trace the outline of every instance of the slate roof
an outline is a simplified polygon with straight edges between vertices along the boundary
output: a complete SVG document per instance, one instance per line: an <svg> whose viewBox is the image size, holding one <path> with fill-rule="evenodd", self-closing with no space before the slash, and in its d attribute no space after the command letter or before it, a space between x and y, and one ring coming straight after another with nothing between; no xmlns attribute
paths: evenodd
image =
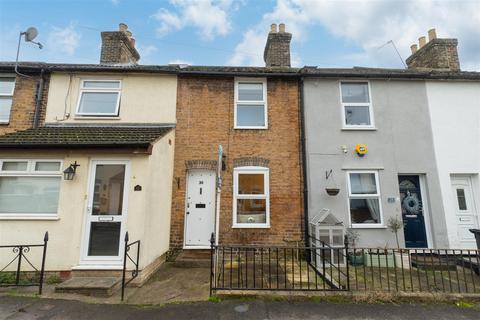
<svg viewBox="0 0 480 320"><path fill-rule="evenodd" d="M277 76L300 77L351 78L381 78L412 79L453 80L480 80L480 72L466 71L453 72L445 71L436 71L416 69L372 68L364 67L342 68L321 68L314 66L306 66L302 68L278 67L256 67L234 66L198 66L178 65L174 64L170 65L148 65L126 64L70 64L35 62L19 62L19 70L25 72L38 72L42 69L49 72L129 72L179 74L180 75L219 75L242 76ZM13 72L15 62L0 62L0 71Z"/></svg>
<svg viewBox="0 0 480 320"><path fill-rule="evenodd" d="M78 125L74 126L62 126L34 128L7 134L0 136L0 149L7 148L82 148L90 147L95 148L129 148L133 147L144 148L148 148L157 140L165 135L172 130L172 126L135 126L131 125L115 126L89 126Z"/></svg>

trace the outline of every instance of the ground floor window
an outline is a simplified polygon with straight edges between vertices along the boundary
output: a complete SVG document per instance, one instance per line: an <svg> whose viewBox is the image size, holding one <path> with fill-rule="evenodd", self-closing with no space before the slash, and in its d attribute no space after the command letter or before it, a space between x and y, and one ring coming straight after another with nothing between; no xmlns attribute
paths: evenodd
<svg viewBox="0 0 480 320"><path fill-rule="evenodd" d="M350 220L353 227L357 226L358 227L381 226L383 222L380 198L380 192L378 180L378 171L351 171L347 173L348 189L349 193L348 206L350 214Z"/></svg>
<svg viewBox="0 0 480 320"><path fill-rule="evenodd" d="M30 216L57 215L60 186L62 176L60 160L9 160L5 159L0 161L0 216Z"/></svg>
<svg viewBox="0 0 480 320"><path fill-rule="evenodd" d="M239 167L234 169L234 184L233 188L234 192L233 211L233 227L239 227L251 228L260 227L268 227L270 223L269 208L269 169L262 167Z"/></svg>

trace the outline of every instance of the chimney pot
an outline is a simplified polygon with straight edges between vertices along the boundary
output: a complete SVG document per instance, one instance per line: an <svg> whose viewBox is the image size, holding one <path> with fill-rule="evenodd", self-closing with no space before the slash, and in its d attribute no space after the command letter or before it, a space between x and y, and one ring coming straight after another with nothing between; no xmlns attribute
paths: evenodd
<svg viewBox="0 0 480 320"><path fill-rule="evenodd" d="M429 30L428 29L428 33L429 41L431 41L437 38L436 31L436 30L437 29L433 28Z"/></svg>
<svg viewBox="0 0 480 320"><path fill-rule="evenodd" d="M417 44L414 44L410 46L411 50L411 53L414 54L418 49L418 48Z"/></svg>
<svg viewBox="0 0 480 320"><path fill-rule="evenodd" d="M422 48L426 43L426 38L427 37L423 36L418 39L419 41L419 48Z"/></svg>
<svg viewBox="0 0 480 320"><path fill-rule="evenodd" d="M286 24L283 23L279 24L279 31L280 33L284 33L285 31L285 25Z"/></svg>
<svg viewBox="0 0 480 320"><path fill-rule="evenodd" d="M124 31L128 38L131 39L133 35L131 31L127 30L125 31Z"/></svg>
<svg viewBox="0 0 480 320"><path fill-rule="evenodd" d="M136 39L132 37L131 37L130 40L131 44L135 49Z"/></svg>
<svg viewBox="0 0 480 320"><path fill-rule="evenodd" d="M276 33L277 31L277 25L275 24L271 24L271 31L269 32Z"/></svg>
<svg viewBox="0 0 480 320"><path fill-rule="evenodd" d="M119 31L126 32L128 29L128 25L124 23L120 23L119 26Z"/></svg>

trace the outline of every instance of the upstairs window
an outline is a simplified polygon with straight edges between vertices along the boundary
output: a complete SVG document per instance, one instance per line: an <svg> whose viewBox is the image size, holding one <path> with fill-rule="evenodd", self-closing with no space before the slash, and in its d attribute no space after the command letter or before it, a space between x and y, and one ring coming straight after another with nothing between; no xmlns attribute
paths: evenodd
<svg viewBox="0 0 480 320"><path fill-rule="evenodd" d="M365 82L341 82L341 95L343 119L343 124L344 128L374 128L373 115L370 96L369 83Z"/></svg>
<svg viewBox="0 0 480 320"><path fill-rule="evenodd" d="M248 79L249 80L241 79L237 79L235 83L235 128L242 129L267 129L267 83L265 79L256 80Z"/></svg>
<svg viewBox="0 0 480 320"><path fill-rule="evenodd" d="M270 223L269 210L269 169L262 167L240 167L234 169L234 185L233 226L247 228L261 228L269 227Z"/></svg>
<svg viewBox="0 0 480 320"><path fill-rule="evenodd" d="M86 116L119 116L119 109L121 89L121 80L82 80L77 110L77 115Z"/></svg>
<svg viewBox="0 0 480 320"><path fill-rule="evenodd" d="M0 123L9 123L11 109L14 90L15 84L15 77L0 77Z"/></svg>
<svg viewBox="0 0 480 320"><path fill-rule="evenodd" d="M374 171L352 171L347 173L348 177L349 202L348 204L350 213L351 223L353 227L369 227L382 226L383 222L381 205L380 200L380 193L378 179L378 172Z"/></svg>

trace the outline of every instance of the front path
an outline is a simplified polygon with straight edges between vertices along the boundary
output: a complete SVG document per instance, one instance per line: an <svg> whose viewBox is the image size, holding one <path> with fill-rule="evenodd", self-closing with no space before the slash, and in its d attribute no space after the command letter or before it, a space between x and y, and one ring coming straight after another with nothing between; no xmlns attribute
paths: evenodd
<svg viewBox="0 0 480 320"><path fill-rule="evenodd" d="M458 307L454 305L436 304L417 305L411 304L356 304L303 301L273 301L253 300L249 301L231 300L220 302L200 302L180 304L172 304L161 307L137 307L128 305L102 304L91 304L77 301L27 298L23 297L0 296L0 319L10 320L37 319L60 319L64 320L77 319L95 320L122 319L173 319L177 320L194 319L262 319L340 319L344 320L353 319L431 319L444 320L480 319L480 306Z"/></svg>

